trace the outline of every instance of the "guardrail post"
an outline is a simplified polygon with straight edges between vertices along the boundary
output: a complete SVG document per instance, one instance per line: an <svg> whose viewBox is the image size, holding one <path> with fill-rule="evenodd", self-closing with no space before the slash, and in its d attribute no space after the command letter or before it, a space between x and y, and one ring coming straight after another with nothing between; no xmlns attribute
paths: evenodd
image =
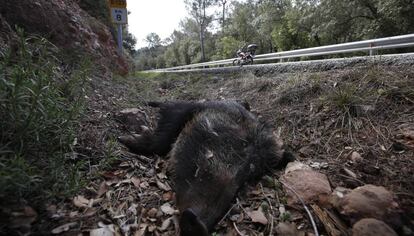
<svg viewBox="0 0 414 236"><path fill-rule="evenodd" d="M374 56L375 54L375 50L371 49L369 51L369 56ZM371 46L371 48L375 46L374 43L370 43L369 46L370 48Z"/></svg>

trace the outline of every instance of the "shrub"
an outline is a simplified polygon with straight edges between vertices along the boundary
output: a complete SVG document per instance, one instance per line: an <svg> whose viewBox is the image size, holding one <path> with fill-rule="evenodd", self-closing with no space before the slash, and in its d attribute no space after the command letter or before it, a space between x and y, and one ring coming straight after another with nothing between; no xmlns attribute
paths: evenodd
<svg viewBox="0 0 414 236"><path fill-rule="evenodd" d="M13 46L6 48L0 56L0 188L0 202L5 203L2 199L12 200L24 198L35 202L51 196L57 196L69 194L77 189L81 184L81 177L77 170L82 163L71 163L67 160L74 140L78 118L83 105L82 101L84 84L87 71L86 64L80 63L75 70L69 72L65 70L57 48L45 39L40 37L25 37L22 31L18 29L18 37Z"/></svg>

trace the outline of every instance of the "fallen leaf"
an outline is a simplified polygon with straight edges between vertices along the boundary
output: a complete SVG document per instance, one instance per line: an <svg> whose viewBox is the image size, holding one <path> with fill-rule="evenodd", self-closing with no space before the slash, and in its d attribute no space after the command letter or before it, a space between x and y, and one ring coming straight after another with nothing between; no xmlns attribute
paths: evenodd
<svg viewBox="0 0 414 236"><path fill-rule="evenodd" d="M129 212L136 216L138 214L137 210L138 206L137 204L133 204L128 208L127 212Z"/></svg>
<svg viewBox="0 0 414 236"><path fill-rule="evenodd" d="M116 170L114 173L114 175L118 176L122 176L121 177L125 175L126 173L126 171L124 170Z"/></svg>
<svg viewBox="0 0 414 236"><path fill-rule="evenodd" d="M304 169L306 170L311 169L310 166L307 165L301 162L295 161L293 162L288 163L288 164L285 169L285 174L287 174L294 171L298 170L302 170Z"/></svg>
<svg viewBox="0 0 414 236"><path fill-rule="evenodd" d="M87 209L85 213L84 212L83 217L90 217L96 214L97 210L96 208L90 208L88 209Z"/></svg>
<svg viewBox="0 0 414 236"><path fill-rule="evenodd" d="M35 212L34 209L28 206L25 206L22 210L21 212L12 212L12 218L10 223L10 227L13 228L31 228L31 224L36 220L37 216L36 210Z"/></svg>
<svg viewBox="0 0 414 236"><path fill-rule="evenodd" d="M140 183L139 186L141 188L145 189L149 187L149 183L145 181L145 182Z"/></svg>
<svg viewBox="0 0 414 236"><path fill-rule="evenodd" d="M70 222L72 223L68 223L60 226L56 228L51 231L52 234L60 234L60 233L68 231L69 229L78 225L78 223L76 222Z"/></svg>
<svg viewBox="0 0 414 236"><path fill-rule="evenodd" d="M148 224L142 223L144 224L140 224L139 229L139 230L135 232L134 236L144 236L146 231L148 227Z"/></svg>
<svg viewBox="0 0 414 236"><path fill-rule="evenodd" d="M170 191L172 190L170 186L166 183L165 184L158 180L156 182L158 187L163 190L166 191Z"/></svg>
<svg viewBox="0 0 414 236"><path fill-rule="evenodd" d="M76 196L73 200L74 205L80 208L88 208L89 206L89 200L84 197L80 195L78 196Z"/></svg>
<svg viewBox="0 0 414 236"><path fill-rule="evenodd" d="M170 226L172 222L173 217L169 217L171 218L168 218L165 220L163 222L160 228L159 227L160 231L164 231L168 229Z"/></svg>
<svg viewBox="0 0 414 236"><path fill-rule="evenodd" d="M119 219L124 218L127 216L123 214L120 215L117 215L112 218L115 219Z"/></svg>
<svg viewBox="0 0 414 236"><path fill-rule="evenodd" d="M161 206L161 210L164 214L169 215L173 215L177 212L171 207L170 203L166 203Z"/></svg>
<svg viewBox="0 0 414 236"><path fill-rule="evenodd" d="M157 177L160 179L167 179L167 175L166 177L165 173L160 172L162 173L157 174Z"/></svg>
<svg viewBox="0 0 414 236"><path fill-rule="evenodd" d="M148 227L148 231L150 232L154 232L155 231L157 227L154 225L152 225Z"/></svg>
<svg viewBox="0 0 414 236"><path fill-rule="evenodd" d="M114 232L113 232L108 228L98 228L100 229L95 229L90 231L90 236L113 236L115 235Z"/></svg>
<svg viewBox="0 0 414 236"><path fill-rule="evenodd" d="M99 198L106 193L109 189L108 185L107 185L106 181L104 181L100 184L97 194L97 198Z"/></svg>
<svg viewBox="0 0 414 236"><path fill-rule="evenodd" d="M95 199L91 199L90 202L89 206L92 207L98 205L98 204L103 202L104 200L104 198L99 198Z"/></svg>
<svg viewBox="0 0 414 236"><path fill-rule="evenodd" d="M111 179L117 177L114 172L106 171L102 173L101 174L101 175L109 179Z"/></svg>
<svg viewBox="0 0 414 236"><path fill-rule="evenodd" d="M279 207L279 211L280 215L282 215L286 213L286 209L284 205L282 204L281 203Z"/></svg>
<svg viewBox="0 0 414 236"><path fill-rule="evenodd" d="M357 178L357 176L354 172L349 169L345 167L344 166L343 170L347 175L355 179Z"/></svg>
<svg viewBox="0 0 414 236"><path fill-rule="evenodd" d="M127 184L131 183L131 179L127 179L123 180L119 182L114 186L117 187L118 187L123 184Z"/></svg>
<svg viewBox="0 0 414 236"><path fill-rule="evenodd" d="M230 220L234 222L237 222L241 216L240 214L236 214L231 216L230 215Z"/></svg>
<svg viewBox="0 0 414 236"><path fill-rule="evenodd" d="M74 212L70 212L69 215L70 218L74 218L78 216L79 214L79 212L77 211L72 211Z"/></svg>
<svg viewBox="0 0 414 236"><path fill-rule="evenodd" d="M132 165L134 164L129 161L125 161L121 163L120 162L119 167L135 167Z"/></svg>
<svg viewBox="0 0 414 236"><path fill-rule="evenodd" d="M135 187L139 188L140 186L140 180L138 178L134 177L133 178L132 176L131 181Z"/></svg>
<svg viewBox="0 0 414 236"><path fill-rule="evenodd" d="M265 216L261 208L260 208L256 211L254 211L248 212L249 217L251 218L252 222L260 223L261 224L266 225L268 224L268 220Z"/></svg>
<svg viewBox="0 0 414 236"><path fill-rule="evenodd" d="M105 181L107 182L105 183L109 186L111 186L117 184L121 181L119 178L114 178L110 180Z"/></svg>

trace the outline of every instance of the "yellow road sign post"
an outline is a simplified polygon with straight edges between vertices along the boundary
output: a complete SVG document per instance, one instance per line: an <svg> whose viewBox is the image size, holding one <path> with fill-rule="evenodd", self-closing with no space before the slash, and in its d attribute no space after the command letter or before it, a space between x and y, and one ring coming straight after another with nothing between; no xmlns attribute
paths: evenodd
<svg viewBox="0 0 414 236"><path fill-rule="evenodd" d="M122 41L123 43L122 34L122 26L127 23L127 18L128 14L127 9L127 1L125 0L109 0L109 4L112 22L116 24L117 24L118 28L118 38L117 36L118 48L119 51L122 55Z"/></svg>
<svg viewBox="0 0 414 236"><path fill-rule="evenodd" d="M110 8L127 8L127 1L125 0L109 0L109 4Z"/></svg>

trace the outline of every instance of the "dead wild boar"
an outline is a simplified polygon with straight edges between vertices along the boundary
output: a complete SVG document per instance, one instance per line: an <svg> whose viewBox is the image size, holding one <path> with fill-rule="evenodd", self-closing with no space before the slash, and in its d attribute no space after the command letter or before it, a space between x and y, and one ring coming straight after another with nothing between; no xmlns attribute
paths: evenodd
<svg viewBox="0 0 414 236"><path fill-rule="evenodd" d="M282 168L290 161L294 159L292 155L284 151L274 135L272 129L248 111L248 107L234 101L217 101L203 103L191 102L148 103L148 105L160 108L160 118L156 129L153 134L145 134L136 138L120 137L120 142L124 144L133 152L145 155L152 154L165 155L169 152L171 173L178 208L181 214L180 221L181 236L200 235L209 235L215 226L229 208L237 193L244 185L258 180L264 175L272 170Z"/></svg>

